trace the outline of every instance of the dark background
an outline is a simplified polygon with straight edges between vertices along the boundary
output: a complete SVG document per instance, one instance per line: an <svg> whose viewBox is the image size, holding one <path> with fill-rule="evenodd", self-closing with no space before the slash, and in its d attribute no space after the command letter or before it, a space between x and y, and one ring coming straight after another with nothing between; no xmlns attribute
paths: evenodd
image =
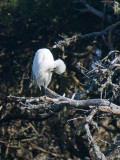
<svg viewBox="0 0 120 160"><path fill-rule="evenodd" d="M90 38L80 39L67 46L60 48L53 48L55 42L71 37L80 33L84 35L85 34L100 31L120 20L119 12L115 15L113 1L105 3L105 2L97 0L87 1L89 5L100 11L104 14L104 18L102 19L96 15L89 12L84 12L82 13L78 10L86 8L80 3L75 3L70 0L1 0L0 3L0 101L1 105L4 109L2 113L10 107L15 107L9 111L14 115L19 115L19 110L14 108L19 104L8 100L7 96L11 94L17 96L39 96L44 94L44 92L40 91L38 87L33 85L30 80L31 74L32 62L36 51L41 48L49 48L56 59L59 57L65 61L67 68L65 73L61 76L54 74L51 82L49 86L51 89L62 95L64 93L68 96L75 92L84 91L84 87L80 84L86 84L86 80L82 78L85 76L80 72L77 71L75 66L77 62L81 62L82 66L89 70L92 70L92 60L95 58L94 49L99 49L102 53L98 59L101 59L109 53L110 48L101 37L97 37L95 36ZM6 122L2 121L1 126L1 135L0 148L2 155L2 159L29 159L37 156L44 157L47 159L83 159L89 155L88 150L84 134L81 136L75 136L72 131L78 126L79 122L68 124L66 124L66 120L70 119L75 111L71 109L68 115L64 110L56 116L46 121L41 122L37 121L31 121L22 119L16 120L11 120ZM40 140L34 140L32 143L40 147L39 149L28 142L24 142L20 141L27 135L33 136L34 132L31 128L26 131L26 135L23 134L21 130L28 127L30 122L41 135L38 139ZM112 45L114 50L120 50L120 24L112 33ZM109 139L111 138L111 134L117 134L120 129L112 131L112 127L107 132L101 124L101 137L105 138L102 133ZM6 144L9 140L12 141L12 145L15 146L15 142L17 147L7 150ZM105 37L107 44L109 38L108 33ZM111 16L110 21L106 20L107 15ZM89 98L100 98L99 93L94 97ZM59 155L58 157L50 154L52 152ZM100 142L100 147L105 146L104 143ZM10 113L6 113L8 120ZM18 142L21 142L20 147L18 147ZM24 155L28 155L31 157L24 157ZM98 122L102 124L103 120ZM108 124L109 117L106 121ZM80 115L76 112L76 116ZM22 134L18 134L19 130ZM44 147L44 151L40 149ZM82 112L81 116L84 116ZM63 55L64 52L65 58Z"/></svg>

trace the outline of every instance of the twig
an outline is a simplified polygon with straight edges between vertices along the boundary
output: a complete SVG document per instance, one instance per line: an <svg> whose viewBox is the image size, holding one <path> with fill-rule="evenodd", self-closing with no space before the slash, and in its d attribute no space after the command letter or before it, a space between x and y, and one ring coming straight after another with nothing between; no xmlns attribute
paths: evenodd
<svg viewBox="0 0 120 160"><path fill-rule="evenodd" d="M37 136L39 136L39 134L35 128L30 122L29 124L32 129L33 129Z"/></svg>
<svg viewBox="0 0 120 160"><path fill-rule="evenodd" d="M101 60L101 62L106 61L106 58L107 60L109 56L114 53L119 53L119 51L117 50L112 50L114 51L110 51L106 57Z"/></svg>
<svg viewBox="0 0 120 160"><path fill-rule="evenodd" d="M87 138L92 149L94 155L94 159L97 160L106 160L106 158L102 152L100 150L97 144L94 140L91 134L89 127L90 126L86 123L84 128L85 128Z"/></svg>
<svg viewBox="0 0 120 160"><path fill-rule="evenodd" d="M33 148L35 149L43 152L51 155L55 157L59 157L64 158L64 155L58 155L60 154L50 152L32 143L30 143Z"/></svg>
<svg viewBox="0 0 120 160"><path fill-rule="evenodd" d="M76 3L80 3L86 7L85 9L75 9L81 12L89 12L99 17L108 21L109 23L111 19L111 16L107 15L109 16L104 17L104 13L103 13L100 11L92 7L84 0L73 0L74 4L76 1Z"/></svg>
<svg viewBox="0 0 120 160"><path fill-rule="evenodd" d="M86 123L90 123L91 122L93 117L97 112L98 110L97 109L93 109L89 115L83 120L82 125L80 125L80 128L79 126L75 132L75 134L79 135L81 131L81 129L83 129Z"/></svg>

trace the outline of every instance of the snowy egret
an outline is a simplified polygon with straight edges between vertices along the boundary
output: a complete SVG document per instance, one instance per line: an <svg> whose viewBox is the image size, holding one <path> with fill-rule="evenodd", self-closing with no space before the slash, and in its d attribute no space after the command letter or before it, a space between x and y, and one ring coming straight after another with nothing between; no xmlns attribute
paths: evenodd
<svg viewBox="0 0 120 160"><path fill-rule="evenodd" d="M50 82L52 77L52 73L55 72L58 74L61 74L65 71L66 67L65 63L60 59L54 60L53 56L49 49L43 48L44 49L39 49L35 54L34 61L33 59L32 74L32 78L33 82L35 82L38 86L40 89L41 91L41 86L42 86L46 89Z"/></svg>

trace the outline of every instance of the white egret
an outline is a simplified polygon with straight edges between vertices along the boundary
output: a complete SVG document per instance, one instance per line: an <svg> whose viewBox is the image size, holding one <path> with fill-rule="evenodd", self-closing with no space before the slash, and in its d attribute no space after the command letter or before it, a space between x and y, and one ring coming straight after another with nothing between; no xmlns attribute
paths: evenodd
<svg viewBox="0 0 120 160"><path fill-rule="evenodd" d="M38 86L40 89L41 91L41 86L42 86L46 89L50 82L52 77L52 73L55 72L58 74L61 74L65 71L66 67L65 63L60 59L54 60L53 56L49 49L43 48L44 49L39 49L35 54L34 61L33 59L32 74L32 78L33 82L35 82Z"/></svg>

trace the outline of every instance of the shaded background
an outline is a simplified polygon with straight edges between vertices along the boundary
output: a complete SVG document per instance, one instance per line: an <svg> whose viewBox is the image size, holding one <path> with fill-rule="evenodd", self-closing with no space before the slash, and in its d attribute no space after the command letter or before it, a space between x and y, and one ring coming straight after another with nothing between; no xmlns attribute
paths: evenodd
<svg viewBox="0 0 120 160"><path fill-rule="evenodd" d="M0 98L1 106L4 106L5 110L14 107L10 112L14 115L18 115L19 109L15 109L15 107L19 105L14 102L9 102L7 96L11 94L18 96L38 96L43 95L44 92L40 92L39 88L33 85L30 80L32 63L35 52L40 48L49 48L52 52L56 60L59 57L65 61L67 68L66 72L61 76L54 74L51 82L49 86L50 88L60 94L66 93L69 97L72 93L85 90L82 84L87 83L83 77L84 75L76 69L76 63L79 62L87 69L91 71L93 59L97 56L93 53L98 48L102 53L98 60L106 56L110 50L101 37L99 38L94 37L87 39L79 40L75 43L73 43L67 47L53 49L54 44L65 37L67 38L80 33L84 34L93 32L100 31L113 23L119 22L119 14L115 14L113 8L113 2L110 7L101 1L95 0L91 2L89 0L90 5L104 13L105 15L109 15L113 18L108 22L90 13L80 13L79 8L83 9L85 7L78 3L76 4L69 0L1 0L0 3ZM7 151L5 144L1 143L1 147L2 159L15 159L16 157L19 159L32 159L38 155L47 159L56 159L55 155L48 153L52 151L59 155L57 159L69 159L67 158L76 159L83 159L89 155L85 140L84 134L80 137L73 134L72 130L74 130L79 123L79 122L68 124L65 122L74 114L74 110L71 110L68 115L66 111L63 111L56 116L44 122L34 121L30 121L22 119L16 120L18 121L12 120L6 122L2 121L1 132L1 141L7 142L15 137L15 142L17 145L21 141L21 143L20 147ZM33 143L41 148L36 148L30 143L29 143L20 140L26 136L23 134L33 136L34 132L31 127L25 132L20 131L30 126L31 123L42 136L33 142ZM112 43L115 50L120 50L120 30L118 26L112 37ZM104 132L107 138L111 138L111 134L103 127L101 130L102 136ZM112 132L118 133L120 129L117 125L118 129ZM96 99L100 97L100 95L96 95ZM9 119L9 111L6 117ZM24 155L28 155L31 157L24 157ZM80 114L75 112L76 116ZM104 146L101 142L101 148ZM109 119L105 121L108 123ZM43 147L45 151L41 149Z"/></svg>
<svg viewBox="0 0 120 160"><path fill-rule="evenodd" d="M69 37L78 33L82 33L82 34L100 31L104 28L110 25L110 23L102 21L101 19L94 15L90 13L84 13L80 14L79 10L75 9L84 8L82 5L68 0L55 1L51 0L45 0L41 1L29 0L24 1L22 0L13 0L7 1L1 1L0 6L0 58L1 62L0 69L1 87L0 89L2 96L12 94L18 94L31 95L33 91L35 94L37 90L30 88L30 84L31 68L34 55L36 51L40 48L47 48L51 49L53 53L55 58L62 57L62 49L52 49L54 43L62 39L62 37L60 36ZM75 63L81 59L86 61L83 65L85 68L90 69L93 55L92 50L94 49L93 47L99 48L102 52L103 58L107 54L109 50L103 41L99 37L98 39L94 38L79 40L77 43L73 44L66 49L67 58L65 60L67 67L67 71L68 75L74 68ZM104 7L104 3L94 1L90 3L94 7L102 11L109 12L113 16L111 23L115 22L119 20L119 15L114 15L113 9ZM113 37L114 44L114 48L119 50L119 34L117 37ZM74 51L79 53L78 57L73 55ZM52 89L55 89L55 85L51 85ZM68 91L70 87L70 83L68 89Z"/></svg>

